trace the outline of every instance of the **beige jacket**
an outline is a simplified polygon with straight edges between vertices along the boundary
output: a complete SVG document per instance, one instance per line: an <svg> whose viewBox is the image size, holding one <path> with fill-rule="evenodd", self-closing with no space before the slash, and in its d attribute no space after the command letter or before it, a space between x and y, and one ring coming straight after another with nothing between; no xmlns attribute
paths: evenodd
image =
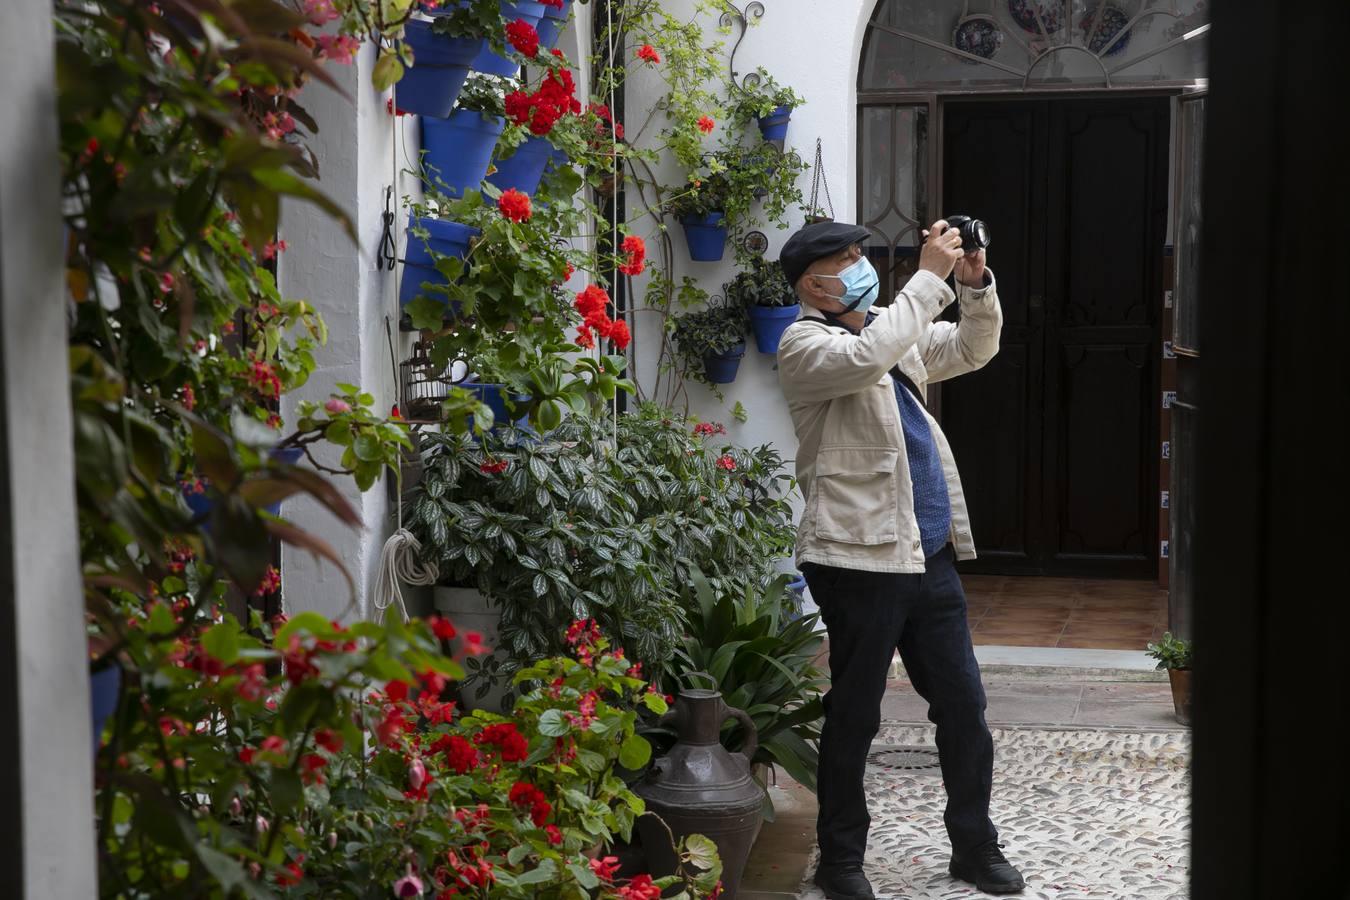
<svg viewBox="0 0 1350 900"><path fill-rule="evenodd" d="M921 269L859 336L832 324L810 309L784 332L777 355L779 375L799 443L795 472L806 503L797 534L796 560L868 571L919 573L925 569L901 424L889 369L896 364L926 395L926 385L981 368L997 353L1002 317L991 272L983 289L960 286L961 323L932 321L956 296L942 280ZM925 412L942 460L952 507L951 539L959 559L975 558L975 549L957 468L948 441L935 420Z"/></svg>

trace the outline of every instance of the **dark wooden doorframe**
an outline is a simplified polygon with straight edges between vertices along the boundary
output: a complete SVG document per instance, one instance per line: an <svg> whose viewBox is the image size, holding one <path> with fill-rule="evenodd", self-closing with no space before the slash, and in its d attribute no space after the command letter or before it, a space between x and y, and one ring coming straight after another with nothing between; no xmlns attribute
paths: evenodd
<svg viewBox="0 0 1350 900"><path fill-rule="evenodd" d="M1166 232L1169 111L1165 92L1144 95L1030 96L947 99L939 105L942 213L982 214L956 205L989 205L989 216L1001 218L991 256L1005 310L1004 351L985 371L947 385L939 407L968 487L977 541L985 551L970 571L1153 578L1157 559L1157 485L1163 246ZM1126 180L1144 192L1138 204L1125 186L1115 189L1122 206L1095 204L1092 193L1111 153ZM1124 127L1137 145L1122 153L1109 138ZM953 113L961 129L975 128L962 147L952 140ZM1111 480L1120 471L1132 472L1129 489ZM1083 254L1098 255L1104 268L1098 269ZM1104 414L1107 408L1126 410L1122 418ZM989 441L1004 434L1003 448ZM1080 302L1093 296L1098 308ZM1099 457L1110 472L1097 471Z"/></svg>

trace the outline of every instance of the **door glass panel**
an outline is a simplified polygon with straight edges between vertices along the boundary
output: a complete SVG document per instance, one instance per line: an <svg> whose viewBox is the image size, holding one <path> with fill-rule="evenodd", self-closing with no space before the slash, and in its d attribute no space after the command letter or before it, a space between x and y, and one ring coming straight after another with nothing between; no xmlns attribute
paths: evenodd
<svg viewBox="0 0 1350 900"><path fill-rule="evenodd" d="M1198 294L1201 276L1199 250L1202 227L1201 195L1202 191L1203 131L1206 100L1203 96L1184 100L1180 104L1178 119L1179 164L1177 177L1176 280L1174 292L1174 347L1195 352L1199 350L1198 319Z"/></svg>
<svg viewBox="0 0 1350 900"><path fill-rule="evenodd" d="M929 220L928 149L928 106L881 105L861 107L861 156L859 208L862 212L861 223L872 232L864 251L881 276L880 303L887 305L916 269L921 232Z"/></svg>

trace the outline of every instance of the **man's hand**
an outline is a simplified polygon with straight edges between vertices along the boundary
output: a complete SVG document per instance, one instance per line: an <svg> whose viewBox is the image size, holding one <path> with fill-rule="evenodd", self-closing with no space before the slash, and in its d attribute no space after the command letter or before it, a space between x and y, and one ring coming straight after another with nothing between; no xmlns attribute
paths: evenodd
<svg viewBox="0 0 1350 900"><path fill-rule="evenodd" d="M965 254L955 262L954 270L957 280L961 283L973 288L984 288L985 263L986 257L985 250L980 249Z"/></svg>
<svg viewBox="0 0 1350 900"><path fill-rule="evenodd" d="M949 228L946 221L940 219L922 233L925 239L920 253L919 268L930 272L943 281L952 273L954 266L962 256L960 234L958 230ZM981 265L979 276L983 278L983 265Z"/></svg>

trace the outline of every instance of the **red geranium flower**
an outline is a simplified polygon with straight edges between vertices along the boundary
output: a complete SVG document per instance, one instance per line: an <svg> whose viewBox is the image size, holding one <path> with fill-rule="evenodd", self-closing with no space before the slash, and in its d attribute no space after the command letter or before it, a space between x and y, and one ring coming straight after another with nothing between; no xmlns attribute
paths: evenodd
<svg viewBox="0 0 1350 900"><path fill-rule="evenodd" d="M529 196L511 187L500 196L498 202L499 210L507 219L518 222L523 222L531 218L532 212Z"/></svg>
<svg viewBox="0 0 1350 900"><path fill-rule="evenodd" d="M332 753L336 753L340 752L344 744L344 740L342 736L327 728L321 728L315 731L314 737L316 744L326 750Z"/></svg>
<svg viewBox="0 0 1350 900"><path fill-rule="evenodd" d="M704 115L698 120L696 124L698 128L702 133L707 134L711 133L715 126L715 122L711 117Z"/></svg>
<svg viewBox="0 0 1350 900"><path fill-rule="evenodd" d="M637 51L636 56L640 59L653 64L658 64L662 61L656 50L649 44L643 44Z"/></svg>
<svg viewBox="0 0 1350 900"><path fill-rule="evenodd" d="M516 50L526 57L532 59L536 57L540 42L537 30L523 19L519 19L507 24L505 30L507 39Z"/></svg>
<svg viewBox="0 0 1350 900"><path fill-rule="evenodd" d="M640 274L645 269L645 243L639 235L627 235L621 243L621 249L627 256L626 261L618 266L620 272L632 276Z"/></svg>
<svg viewBox="0 0 1350 900"><path fill-rule="evenodd" d="M618 895L623 900L658 900L661 896L661 889L653 883L651 875L645 874L635 875L628 885L619 888Z"/></svg>
<svg viewBox="0 0 1350 900"><path fill-rule="evenodd" d="M432 630L436 637L442 640L448 640L452 639L456 636L457 632L454 625L448 620L438 615L432 615L427 619L427 623L431 626Z"/></svg>

